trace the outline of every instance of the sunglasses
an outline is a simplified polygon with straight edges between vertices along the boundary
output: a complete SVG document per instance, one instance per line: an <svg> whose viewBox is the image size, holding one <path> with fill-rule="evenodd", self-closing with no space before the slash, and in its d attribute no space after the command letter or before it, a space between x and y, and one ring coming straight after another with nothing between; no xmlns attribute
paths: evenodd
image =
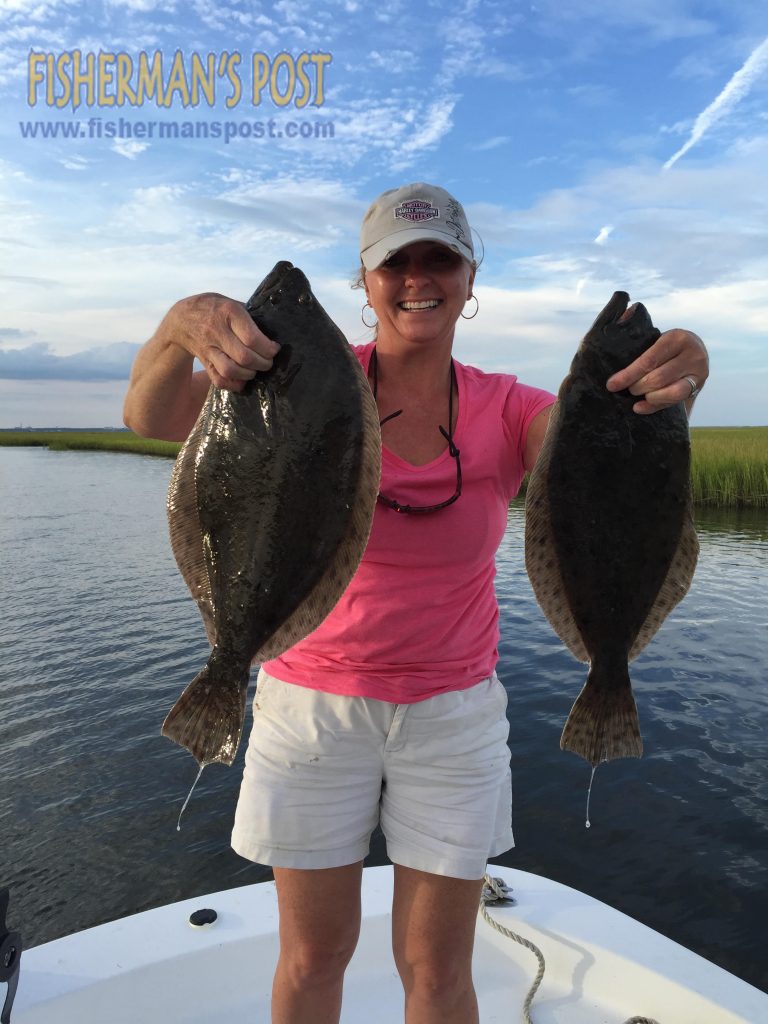
<svg viewBox="0 0 768 1024"><path fill-rule="evenodd" d="M425 506L416 506L405 504L386 496L379 492L376 499L390 509L398 513L412 515L427 514L436 512L449 506L458 500L462 491L462 475L459 449L455 446L452 436L443 426L439 426L439 431L447 441L449 454L456 462L456 483L455 490L452 496L444 501L436 504ZM457 387L456 376L453 361L451 361L450 373L451 377L449 395L449 427L452 423L453 389ZM376 352L374 348L371 359L372 363L373 389L374 399L377 394L377 385L378 381ZM380 426L401 414L402 409L389 415L380 421Z"/></svg>
<svg viewBox="0 0 768 1024"><path fill-rule="evenodd" d="M394 499L389 498L379 492L377 498L382 504L396 512L406 514L426 514L438 511L451 505L460 497L462 489L462 475L459 449L457 449L451 437L441 425L439 429L448 442L450 456L456 460L456 485L454 493L451 497L440 503L427 506L420 506L404 505Z"/></svg>

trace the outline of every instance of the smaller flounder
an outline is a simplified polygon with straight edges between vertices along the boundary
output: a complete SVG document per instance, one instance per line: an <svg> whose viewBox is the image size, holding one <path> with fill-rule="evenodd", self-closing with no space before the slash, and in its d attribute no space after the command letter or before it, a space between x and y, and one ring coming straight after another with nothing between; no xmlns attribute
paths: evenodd
<svg viewBox="0 0 768 1024"><path fill-rule="evenodd" d="M682 403L645 416L632 411L637 398L627 391L612 394L605 388L607 378L636 359L660 336L645 308L639 303L628 308L628 294L617 291L582 341L553 406L545 440L526 491L525 564L535 595L552 627L576 658L591 663L587 681L572 709L561 737L561 747L579 754L594 765L618 757L642 755L642 739L627 664L645 647L690 586L699 551L692 520L690 488L690 446L687 414Z"/></svg>

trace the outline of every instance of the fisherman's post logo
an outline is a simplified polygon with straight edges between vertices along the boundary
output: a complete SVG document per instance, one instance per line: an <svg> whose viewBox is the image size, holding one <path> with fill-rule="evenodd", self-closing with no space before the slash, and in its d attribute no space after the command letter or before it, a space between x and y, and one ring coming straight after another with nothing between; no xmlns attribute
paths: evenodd
<svg viewBox="0 0 768 1024"><path fill-rule="evenodd" d="M396 207L394 213L395 219L403 219L415 222L426 221L439 217L440 213L439 209L435 207L428 201L417 199L402 203L400 206Z"/></svg>
<svg viewBox="0 0 768 1024"><path fill-rule="evenodd" d="M325 103L325 73L333 55L325 52L279 53L273 57L262 51L242 55L236 51L206 52L176 50L172 55L161 50L132 52L80 51L42 52L30 50L27 63L27 102L31 109L41 104L61 112L70 107L74 115L81 106L118 114L126 114L110 119L98 112L84 118L20 121L19 128L23 139L113 139L116 151L131 158L157 141L183 139L236 141L248 139L334 139L334 122L307 120L228 118L213 120L197 116L183 120L169 119L172 108L234 110L241 102L263 110L269 100L279 110L319 107ZM155 107L159 116L151 119L135 118L132 109ZM128 152L125 139L133 149Z"/></svg>

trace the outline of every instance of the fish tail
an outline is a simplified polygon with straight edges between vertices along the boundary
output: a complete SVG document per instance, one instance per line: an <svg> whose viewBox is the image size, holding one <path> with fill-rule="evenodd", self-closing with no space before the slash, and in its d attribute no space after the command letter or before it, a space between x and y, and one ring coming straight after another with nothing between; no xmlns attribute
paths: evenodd
<svg viewBox="0 0 768 1024"><path fill-rule="evenodd" d="M620 757L641 757L643 749L637 710L626 665L613 663L607 669L599 664L592 665L585 685L572 708L562 733L560 745L562 749L576 753L594 765Z"/></svg>
<svg viewBox="0 0 768 1024"><path fill-rule="evenodd" d="M215 762L231 765L240 742L245 712L245 701L249 675L248 669L241 677L235 677L224 661L213 655L205 667L185 689L168 714L161 729L161 734L186 748L196 759L201 766Z"/></svg>

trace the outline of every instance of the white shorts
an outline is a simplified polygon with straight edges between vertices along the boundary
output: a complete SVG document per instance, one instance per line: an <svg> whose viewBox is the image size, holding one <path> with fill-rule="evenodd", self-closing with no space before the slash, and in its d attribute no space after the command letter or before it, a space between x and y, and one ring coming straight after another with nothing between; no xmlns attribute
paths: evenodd
<svg viewBox="0 0 768 1024"><path fill-rule="evenodd" d="M514 846L511 822L511 781L506 692L495 674L468 689L445 693L416 703L396 705L373 699L329 694L278 680L260 670L253 706L253 724L232 835L232 848L246 859L275 867L330 868L358 862L367 855L372 832L379 823L386 838L388 857L396 864L437 874L470 879L482 878L488 858Z"/></svg>

